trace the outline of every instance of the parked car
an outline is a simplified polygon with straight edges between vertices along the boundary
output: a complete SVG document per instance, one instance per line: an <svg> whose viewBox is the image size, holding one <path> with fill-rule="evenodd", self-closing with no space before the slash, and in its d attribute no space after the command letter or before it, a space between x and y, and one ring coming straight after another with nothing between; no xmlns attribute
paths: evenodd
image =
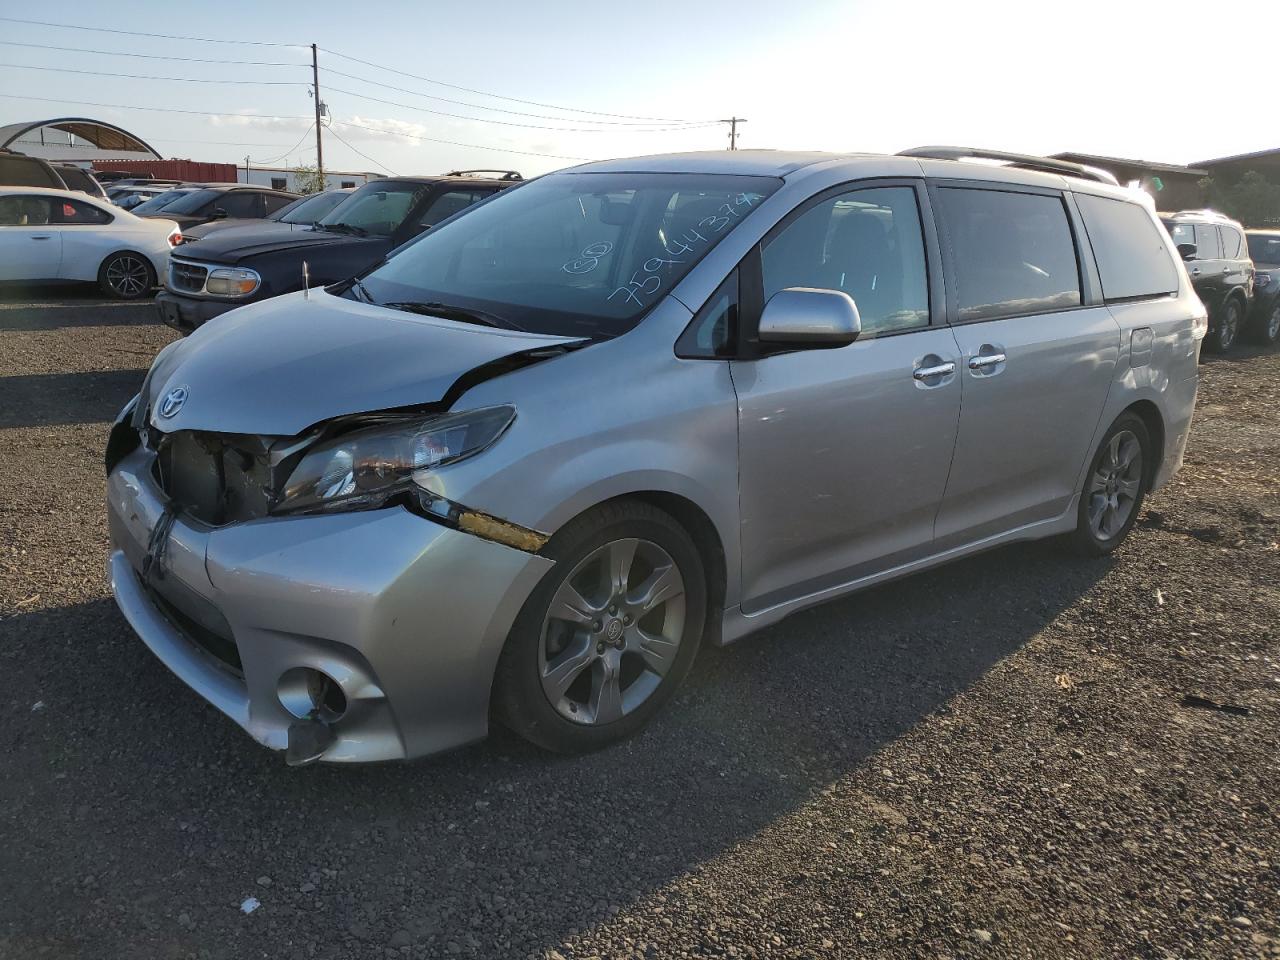
<svg viewBox="0 0 1280 960"><path fill-rule="evenodd" d="M111 202L122 209L129 210L135 209L145 203L169 192L172 188L166 185L157 187L143 186L131 186L114 190L115 196L109 198Z"/></svg>
<svg viewBox="0 0 1280 960"><path fill-rule="evenodd" d="M491 713L536 744L564 752L599 747L638 730L675 691L703 641L726 643L818 602L1002 544L1061 534L1086 555L1108 554L1127 538L1147 494L1179 468L1192 417L1206 313L1148 199L1065 162L992 153L1010 166L954 160L976 152L935 148L889 158L740 150L593 163L530 181L422 234L357 279L253 304L164 348L111 431L106 460L112 584L120 608L146 644L188 685L288 762L381 760L435 753L485 736Z"/></svg>
<svg viewBox="0 0 1280 960"><path fill-rule="evenodd" d="M242 219L261 219L299 198L296 194L248 185L232 184L208 185L169 204L157 215L176 221L183 230L215 220L235 218Z"/></svg>
<svg viewBox="0 0 1280 960"><path fill-rule="evenodd" d="M144 217L163 209L178 199L204 187L203 183L193 185L184 185L172 187L132 208L132 212L137 216Z"/></svg>
<svg viewBox="0 0 1280 960"><path fill-rule="evenodd" d="M99 199L105 199L106 197L104 189L91 173L84 169L72 164L58 164L54 168L64 183L66 189L82 192Z"/></svg>
<svg viewBox="0 0 1280 960"><path fill-rule="evenodd" d="M219 315L244 304L303 289L303 266L306 262L310 285L322 285L349 278L376 262L394 248L454 214L517 182L509 179L457 176L388 178L365 183L309 230L287 225L258 229L247 235L238 230L218 233L183 247L172 265L156 304L163 322L186 333Z"/></svg>
<svg viewBox="0 0 1280 960"><path fill-rule="evenodd" d="M133 301L149 294L164 271L169 251L177 242L178 230L172 221L142 219L100 200L72 191L30 187L0 188L0 281L43 282L74 281L96 282L106 296Z"/></svg>
<svg viewBox="0 0 1280 960"><path fill-rule="evenodd" d="M1280 342L1280 230L1248 230L1246 234L1250 256L1255 266L1254 290L1255 294L1251 319L1255 339L1268 346Z"/></svg>
<svg viewBox="0 0 1280 960"><path fill-rule="evenodd" d="M1185 261L1195 290L1208 310L1210 329L1205 345L1214 352L1225 353L1236 343L1252 302L1254 270L1241 224L1221 214L1206 210L1161 214L1161 219Z"/></svg>
<svg viewBox="0 0 1280 960"><path fill-rule="evenodd" d="M183 244L203 239L212 233L233 229L241 230L245 229L252 230L269 229L276 224L287 224L293 229L311 226L328 214L354 192L354 188L343 188L301 197L260 220L239 218L233 219L217 220L191 228L183 234Z"/></svg>

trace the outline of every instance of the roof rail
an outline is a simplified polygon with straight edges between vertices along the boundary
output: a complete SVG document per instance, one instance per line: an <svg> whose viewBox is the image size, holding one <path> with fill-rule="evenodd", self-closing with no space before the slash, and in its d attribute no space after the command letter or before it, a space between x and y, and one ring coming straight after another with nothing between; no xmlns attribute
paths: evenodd
<svg viewBox="0 0 1280 960"><path fill-rule="evenodd" d="M501 175L498 179L506 181L519 181L524 179L518 171L510 170L480 168L482 169L453 170L444 175L449 177L488 173L496 173Z"/></svg>
<svg viewBox="0 0 1280 960"><path fill-rule="evenodd" d="M950 160L983 159L1004 161L1010 166L1044 172L1056 173L1118 186L1119 182L1113 174L1098 168L1051 158L985 149L948 146L925 146L902 151L897 155L909 157Z"/></svg>

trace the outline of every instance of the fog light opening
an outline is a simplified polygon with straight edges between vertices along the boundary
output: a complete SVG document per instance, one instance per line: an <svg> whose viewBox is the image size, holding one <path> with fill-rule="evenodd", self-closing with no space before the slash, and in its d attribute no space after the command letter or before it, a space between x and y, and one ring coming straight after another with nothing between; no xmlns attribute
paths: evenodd
<svg viewBox="0 0 1280 960"><path fill-rule="evenodd" d="M323 672L309 667L294 667L282 674L277 685L278 697L282 705L290 714L299 719L316 719L332 723L341 718L347 709L346 696L339 684Z"/></svg>

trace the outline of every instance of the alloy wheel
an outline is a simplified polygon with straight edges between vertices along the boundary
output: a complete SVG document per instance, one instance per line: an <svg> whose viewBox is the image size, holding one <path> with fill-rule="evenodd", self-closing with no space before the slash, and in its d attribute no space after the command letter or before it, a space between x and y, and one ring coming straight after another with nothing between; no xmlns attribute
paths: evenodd
<svg viewBox="0 0 1280 960"><path fill-rule="evenodd" d="M115 257L107 267L105 274L108 285L123 298L132 298L140 296L147 291L149 276L147 266L140 258L126 254Z"/></svg>
<svg viewBox="0 0 1280 960"><path fill-rule="evenodd" d="M1239 307L1233 302L1229 303L1221 323L1218 338L1221 349L1225 351L1233 345L1236 338L1239 322Z"/></svg>
<svg viewBox="0 0 1280 960"><path fill-rule="evenodd" d="M1280 337L1280 302L1278 302L1269 317L1266 329L1266 338L1268 343L1275 343Z"/></svg>
<svg viewBox="0 0 1280 960"><path fill-rule="evenodd" d="M1143 473L1143 458L1141 442L1131 430L1120 430L1110 439L1090 479L1087 490L1089 523L1094 537L1100 541L1110 540L1120 534L1131 517L1140 493Z"/></svg>
<svg viewBox="0 0 1280 960"><path fill-rule="evenodd" d="M635 710L656 691L675 662L685 627L685 583L678 567L668 551L649 540L628 538L605 543L579 562L553 595L542 625L538 664L543 691L554 708L569 721L589 725L610 724Z"/></svg>

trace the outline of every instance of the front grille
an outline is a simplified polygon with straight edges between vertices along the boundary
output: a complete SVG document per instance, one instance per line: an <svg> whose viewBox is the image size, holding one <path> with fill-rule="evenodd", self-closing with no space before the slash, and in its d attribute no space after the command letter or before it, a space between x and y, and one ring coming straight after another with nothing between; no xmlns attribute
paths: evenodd
<svg viewBox="0 0 1280 960"><path fill-rule="evenodd" d="M170 257L168 285L171 289L182 292L197 293L203 292L209 270L205 266L184 261Z"/></svg>
<svg viewBox="0 0 1280 960"><path fill-rule="evenodd" d="M157 445L156 478L161 487L182 512L206 524L215 526L265 516L269 505L272 477L266 443L260 438L191 431L179 431L161 437Z"/></svg>

